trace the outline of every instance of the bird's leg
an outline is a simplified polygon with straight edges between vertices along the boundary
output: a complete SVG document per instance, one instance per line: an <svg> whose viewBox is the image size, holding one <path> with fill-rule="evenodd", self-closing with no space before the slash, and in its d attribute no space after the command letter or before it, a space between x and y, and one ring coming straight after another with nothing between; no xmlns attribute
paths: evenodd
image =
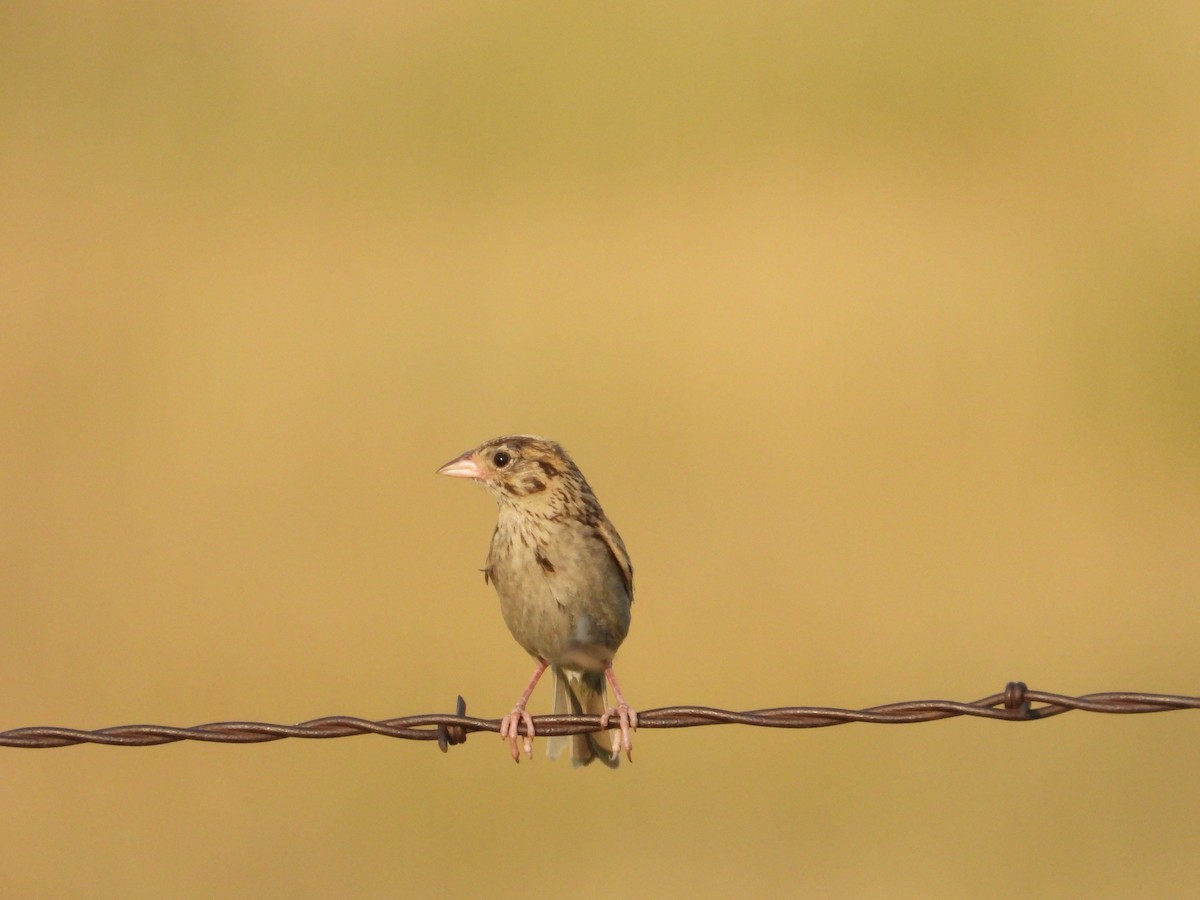
<svg viewBox="0 0 1200 900"><path fill-rule="evenodd" d="M524 748L527 755L532 759L532 740L535 734L533 722L525 707L540 678L548 666L548 661L539 658L537 667L526 689L510 713L501 720L500 737L509 741L513 759L519 763L520 753L518 746L518 730L521 723L525 724Z"/></svg>
<svg viewBox="0 0 1200 900"><path fill-rule="evenodd" d="M614 743L613 758L619 757L622 748L632 763L632 744L630 730L637 730L637 713L629 707L624 698L612 667L608 665L604 671L607 678L612 687L618 704L616 708L609 708L601 717L601 727L606 728L611 717L615 714L619 719L620 739Z"/></svg>

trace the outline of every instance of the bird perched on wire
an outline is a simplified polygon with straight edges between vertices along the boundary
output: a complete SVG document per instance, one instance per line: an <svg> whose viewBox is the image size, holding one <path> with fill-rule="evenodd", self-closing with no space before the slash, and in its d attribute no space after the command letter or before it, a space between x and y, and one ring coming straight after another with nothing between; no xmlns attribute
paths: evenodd
<svg viewBox="0 0 1200 900"><path fill-rule="evenodd" d="M501 722L500 738L508 740L513 758L520 762L519 727L524 724L524 751L532 759L533 722L525 706L547 666L555 677L554 714L599 714L604 729L615 716L620 733L607 731L549 738L548 753L554 759L569 742L573 765L586 765L597 759L614 768L623 749L632 761L631 730L636 730L637 714L627 705L613 671L613 657L628 632L633 591L631 562L622 540L577 466L560 444L536 436L520 435L492 439L437 469L439 474L476 480L494 495L500 510L483 576L498 592L503 618L517 642L538 662L532 678L511 712ZM612 687L618 705L607 707L605 679Z"/></svg>

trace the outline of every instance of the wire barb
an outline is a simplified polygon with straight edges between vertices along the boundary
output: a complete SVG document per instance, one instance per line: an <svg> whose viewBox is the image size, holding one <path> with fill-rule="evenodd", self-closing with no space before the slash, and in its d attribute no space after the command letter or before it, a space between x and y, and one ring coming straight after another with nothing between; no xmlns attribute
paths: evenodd
<svg viewBox="0 0 1200 900"><path fill-rule="evenodd" d="M1128 714L1200 709L1200 697L1136 692L1094 693L1077 697L1028 689L1023 682L1009 682L1004 691L973 702L925 700L903 702L857 710L826 707L784 707L741 712L700 706L678 706L638 711L638 729L675 728L730 724L777 728L819 728L856 722L880 724L912 724L964 716L1006 721L1036 721L1076 710L1095 713ZM289 738L323 739L372 734L398 739L436 741L442 751L464 742L472 731L499 731L500 720L466 716L466 702L458 696L455 714L428 714L373 721L351 716L329 716L293 725L232 721L185 727L142 724L110 727L91 731L61 727L26 727L0 732L0 746L39 749L90 743L117 746L149 746L185 741L244 744L269 742ZM536 734L546 737L600 731L600 715L546 715L533 717Z"/></svg>

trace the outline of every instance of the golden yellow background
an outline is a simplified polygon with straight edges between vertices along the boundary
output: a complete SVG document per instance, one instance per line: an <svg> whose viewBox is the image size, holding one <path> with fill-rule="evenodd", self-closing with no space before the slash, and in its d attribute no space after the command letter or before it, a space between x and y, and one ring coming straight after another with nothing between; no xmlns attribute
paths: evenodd
<svg viewBox="0 0 1200 900"><path fill-rule="evenodd" d="M391 716L451 710L460 691L476 716L507 712L531 671L479 575L495 513L486 493L432 474L438 465L494 434L529 430L566 443L624 536L638 571L633 627L616 666L634 706L870 705L919 698L977 699L1018 678L1041 690L1200 692L1200 13L1193 4L16 3L0 7L0 613L3 728ZM1198 713L1133 717L1073 714L1034 725L961 720L901 728L863 725L795 732L729 727L640 732L632 767L576 771L541 755L517 768L492 734L452 750L374 737L267 744L0 751L2 896L460 896L1173 897L1195 892L1200 796Z"/></svg>

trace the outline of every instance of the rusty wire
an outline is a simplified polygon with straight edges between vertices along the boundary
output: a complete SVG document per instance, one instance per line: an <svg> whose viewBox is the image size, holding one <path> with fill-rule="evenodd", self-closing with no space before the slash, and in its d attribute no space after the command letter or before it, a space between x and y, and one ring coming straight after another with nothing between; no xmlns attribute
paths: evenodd
<svg viewBox="0 0 1200 900"><path fill-rule="evenodd" d="M934 700L901 702L859 710L818 707L785 707L742 712L698 706L674 706L638 712L638 729L680 728L720 724L734 724L779 728L815 728L859 722L881 724L910 724L963 716L1009 721L1035 721L1075 710L1099 713L1130 714L1200 708L1200 697L1132 692L1095 693L1077 697L1031 690L1022 682L1010 682L1004 691L973 702ZM270 742L287 738L325 739L367 734L410 740L437 741L443 752L476 731L499 731L499 720L466 716L464 700L459 696L455 714L428 714L373 721L351 716L330 716L293 725L231 721L187 727L152 725L125 725L90 731L63 727L26 727L0 732L0 747L49 748L91 743L119 746L148 746L184 741L199 741L242 744ZM566 735L600 730L598 715L545 715L533 717L538 736Z"/></svg>

